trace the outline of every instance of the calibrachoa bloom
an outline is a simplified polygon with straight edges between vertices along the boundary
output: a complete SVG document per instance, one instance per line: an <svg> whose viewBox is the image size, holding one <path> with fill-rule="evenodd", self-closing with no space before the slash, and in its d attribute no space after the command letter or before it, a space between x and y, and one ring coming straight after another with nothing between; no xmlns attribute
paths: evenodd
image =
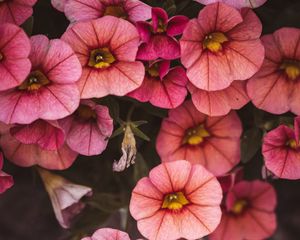
<svg viewBox="0 0 300 240"><path fill-rule="evenodd" d="M142 83L144 77L145 71L143 64L135 60L139 42L139 36L134 26L127 21L119 18L108 16L99 19L86 22L80 22L75 24L66 31L62 38L71 45L79 58L83 68L83 73L78 83L80 89L81 97L85 99L95 97L102 97L111 94L123 96L139 87Z"/></svg>
<svg viewBox="0 0 300 240"><path fill-rule="evenodd" d="M43 181L45 187L49 195L54 211L56 217L60 225L64 228L69 228L74 217L80 213L84 209L85 205L81 200L84 196L92 196L92 189L88 187L76 184L69 181L58 175L53 174L41 168L38 168L39 173Z"/></svg>
<svg viewBox="0 0 300 240"><path fill-rule="evenodd" d="M200 3L205 4L205 5L218 2L222 2L229 5L233 6L239 9L244 8L242 7L256 8L264 4L267 0L194 0Z"/></svg>
<svg viewBox="0 0 300 240"><path fill-rule="evenodd" d="M201 112L210 116L220 116L228 114L232 109L239 109L241 108L250 101L246 91L246 81L234 81L230 86L222 90L214 91L208 91L202 90L196 87L190 83L188 84L188 88L192 98L193 103L197 109Z"/></svg>
<svg viewBox="0 0 300 240"><path fill-rule="evenodd" d="M0 24L0 72L1 80L0 91L6 90L16 86L23 82L26 77L30 72L31 64L29 59L30 47L30 43L29 39L24 31L16 25L8 23L3 23L5 24Z"/></svg>
<svg viewBox="0 0 300 240"><path fill-rule="evenodd" d="M188 82L185 71L182 67L178 66L170 69L170 61L158 61L148 63L148 67L146 64L146 74L143 82L140 88L128 94L130 96L142 102L146 102L148 101L155 106L163 108L174 108L179 106L183 102L187 95L187 91L186 86Z"/></svg>
<svg viewBox="0 0 300 240"><path fill-rule="evenodd" d="M264 157L266 168L278 177L288 179L300 179L300 145L299 141L300 123L300 117L296 117L294 123L294 129L284 125L281 125L275 129L271 131L266 134L263 140L263 145L262 152Z"/></svg>
<svg viewBox="0 0 300 240"><path fill-rule="evenodd" d="M222 197L222 191L220 185L215 177L199 164L193 165L186 161L180 160L167 163L163 163L151 170L149 176L141 179L133 190L130 203L130 213L137 221L139 231L149 240L175 240L180 238L193 239L197 239L209 234L216 228L220 221L221 215L220 205Z"/></svg>
<svg viewBox="0 0 300 240"><path fill-rule="evenodd" d="M240 138L242 131L241 123L236 113L232 111L228 115L220 117L210 117L203 114L194 107L191 101L187 101L177 108L169 111L169 117L163 120L160 131L157 138L156 145L157 151L163 162L168 161L172 161L180 159L185 159L193 163L199 163L205 166L208 170L217 175L221 175L232 169L240 160Z"/></svg>
<svg viewBox="0 0 300 240"><path fill-rule="evenodd" d="M0 194L4 193L7 189L11 188L14 185L14 181L12 176L2 171L3 165L3 155L0 151Z"/></svg>
<svg viewBox="0 0 300 240"><path fill-rule="evenodd" d="M66 3L70 0L51 0L51 3L53 7L59 11L64 12L64 10Z"/></svg>
<svg viewBox="0 0 300 240"><path fill-rule="evenodd" d="M171 59L175 59L180 57L180 46L178 42L173 36L181 35L188 22L188 18L184 16L175 16L169 19L167 13L163 9L159 8L152 8L152 22L137 22L137 28L139 32L141 39L143 43L140 45L139 50L137 55L137 59L146 60L154 60L159 58L171 60Z"/></svg>
<svg viewBox="0 0 300 240"><path fill-rule="evenodd" d="M96 231L94 233L91 237L86 237L81 240L130 240L129 235L126 233L115 229L107 228L101 228L103 229L99 229Z"/></svg>
<svg viewBox="0 0 300 240"><path fill-rule="evenodd" d="M256 107L275 114L281 114L290 111L296 114L300 114L300 107L299 103L300 99L300 49L298 45L298 40L300 37L300 29L294 28L281 28L272 34L263 36L262 41L266 50L266 56L263 65L257 74L256 74L248 81L247 88L249 96Z"/></svg>
<svg viewBox="0 0 300 240"><path fill-rule="evenodd" d="M208 238L212 240L243 240L247 239L256 240L266 239L274 233L277 224L276 221L275 209L276 205L276 193L271 184L257 180L252 182L244 181L237 183L231 191L226 195L226 202L223 211L221 223L217 228Z"/></svg>
<svg viewBox="0 0 300 240"><path fill-rule="evenodd" d="M187 75L190 81L198 88L209 91L214 91L226 88L235 80L246 80L255 74L263 63L264 55L264 48L259 38L262 30L262 26L259 19L251 9L243 9L239 11L234 8L222 3L216 3L204 7L200 12L197 19L191 19L186 28L180 41L181 47L181 60L183 64L187 69Z"/></svg>
<svg viewBox="0 0 300 240"><path fill-rule="evenodd" d="M108 139L111 135L113 130L113 121L109 114L109 109L105 106L95 104L92 100L82 100L79 107L75 112L75 113L68 117L59 121L59 123L66 132L66 142L71 149L81 154L90 156L91 155L97 155L103 152L107 145Z"/></svg>
<svg viewBox="0 0 300 240"><path fill-rule="evenodd" d="M13 23L19 25L23 24L32 14L33 12L32 6L38 1L36 0L1 0L0 3L0 23L8 22Z"/></svg>
<svg viewBox="0 0 300 240"><path fill-rule="evenodd" d="M24 167L28 167L34 165L38 165L48 169L55 169L59 170L68 168L75 160L78 154L70 149L64 142L65 138L64 132L55 120L50 122L42 120L38 120L28 125L15 125L11 126L2 124L0 126L1 136L0 141L0 145L2 148L5 155L9 160L17 165Z"/></svg>
<svg viewBox="0 0 300 240"><path fill-rule="evenodd" d="M16 87L8 90L0 92L0 105L3 106L0 115L0 120L6 123L18 123L25 124L30 123L38 119L55 120L69 115L75 111L79 104L79 93L78 88L75 82L79 79L82 71L80 63L70 46L64 42L58 39L50 40L44 35L31 36L31 52L29 57L32 64L31 72L23 82Z"/></svg>
<svg viewBox="0 0 300 240"><path fill-rule="evenodd" d="M99 18L107 15L125 19L132 22L144 21L151 18L151 7L147 5L141 1L137 0L68 0L65 6L64 10L67 17L71 22L78 21L91 20Z"/></svg>

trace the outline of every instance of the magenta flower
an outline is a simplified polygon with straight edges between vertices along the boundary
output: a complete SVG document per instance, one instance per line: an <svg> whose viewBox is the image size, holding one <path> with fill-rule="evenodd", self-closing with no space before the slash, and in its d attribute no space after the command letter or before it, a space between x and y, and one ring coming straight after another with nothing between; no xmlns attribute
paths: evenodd
<svg viewBox="0 0 300 240"><path fill-rule="evenodd" d="M284 125L281 125L275 129L271 131L266 134L263 140L263 144L262 151L264 157L266 168L278 177L288 179L300 179L300 145L299 141L300 123L300 117L296 117L294 121L294 129Z"/></svg>
<svg viewBox="0 0 300 240"><path fill-rule="evenodd" d="M240 138L242 131L241 123L236 113L232 111L228 115L220 117L209 117L198 111L193 105L191 101L187 101L177 108L170 110L168 118L163 120L160 131L157 138L156 145L157 151L163 162L181 159L185 159L194 164L199 163L205 167L211 172L218 176L227 172L240 162Z"/></svg>
<svg viewBox="0 0 300 240"><path fill-rule="evenodd" d="M48 169L55 169L59 170L69 168L75 160L78 154L70 149L64 142L65 136L63 129L58 124L55 120L50 122L42 120L38 120L28 125L18 125L12 126L1 124L0 127L1 136L0 141L0 145L6 157L12 162L22 167L28 167L34 165L38 165Z"/></svg>
<svg viewBox="0 0 300 240"><path fill-rule="evenodd" d="M242 181L236 184L226 197L226 205L223 210L222 219L220 224L214 232L209 237L210 240L246 240L244 239L259 240L266 239L274 233L277 225L276 220L275 208L276 206L276 193L273 187L268 183L257 180L252 182Z"/></svg>
<svg viewBox="0 0 300 240"><path fill-rule="evenodd" d="M0 194L4 193L6 190L10 188L14 185L14 181L12 176L2 171L3 165L3 155L1 151L0 153Z"/></svg>
<svg viewBox="0 0 300 240"><path fill-rule="evenodd" d="M59 123L66 132L66 142L71 149L81 154L89 156L92 155L97 155L103 152L107 146L108 140L112 133L113 129L113 121L109 114L108 108L104 106L95 104L92 100L82 100L79 107L75 112L75 113L68 117L59 121Z"/></svg>
<svg viewBox="0 0 300 240"><path fill-rule="evenodd" d="M180 46L178 42L173 36L181 35L188 22L188 18L184 16L175 16L169 19L167 13L163 9L159 8L152 8L152 22L137 22L137 28L139 32L142 42L137 55L137 59L146 60L155 60L159 58L170 60L175 59L180 57Z"/></svg>
<svg viewBox="0 0 300 240"><path fill-rule="evenodd" d="M64 12L67 17L71 22L97 19L104 16L116 16L114 17L122 18L134 23L138 21L143 21L147 20L151 18L151 7L141 1L137 0L84 0L68 0L65 6Z"/></svg>
<svg viewBox="0 0 300 240"><path fill-rule="evenodd" d="M0 92L0 105L4 106L0 114L0 120L6 123L15 123L28 124L40 118L47 120L55 120L69 115L75 111L79 104L79 93L77 85L75 83L80 77L82 69L78 59L69 45L58 39L48 41L48 37L41 35L31 37L31 52L29 57L32 64L31 72L23 82L16 87L8 90Z"/></svg>
<svg viewBox="0 0 300 240"><path fill-rule="evenodd" d="M80 240L130 240L129 235L126 233L119 230L114 229L110 228L101 228L103 229L99 229L96 231L94 233L91 237L86 237Z"/></svg>
<svg viewBox="0 0 300 240"><path fill-rule="evenodd" d="M64 10L66 3L70 0L51 0L51 3L53 7L57 10L61 12L64 12Z"/></svg>
<svg viewBox="0 0 300 240"><path fill-rule="evenodd" d="M245 105L250 101L246 91L246 81L234 81L230 86L222 90L214 91L208 91L202 90L196 87L192 83L188 84L188 88L192 98L193 103L197 109L199 111L207 115L212 116L220 116L228 114L232 109L237 110L241 108Z"/></svg>
<svg viewBox="0 0 300 240"><path fill-rule="evenodd" d="M205 5L218 2L222 2L226 4L230 5L238 9L240 9L246 7L251 8L255 8L259 7L264 4L267 0L194 0Z"/></svg>
<svg viewBox="0 0 300 240"><path fill-rule="evenodd" d="M192 84L203 90L210 91L215 91L227 88L235 80L246 80L255 74L259 69L263 62L264 56L264 48L259 38L261 34L262 28L261 22L252 10L246 8L239 11L223 3L216 3L204 7L200 12L197 19L191 19L186 28L180 41L182 54L181 55L181 60L183 64L187 69L187 75Z"/></svg>
<svg viewBox="0 0 300 240"><path fill-rule="evenodd" d="M147 102L149 101L152 105L163 108L174 108L179 106L183 102L187 95L187 91L186 87L188 80L186 76L185 71L182 67L178 66L170 69L170 61L158 61L150 63L146 67L146 74L143 82L141 87L130 93L128 95L142 102Z"/></svg>
<svg viewBox="0 0 300 240"><path fill-rule="evenodd" d="M134 219L136 219L138 228L142 235L148 239L155 240L175 240L183 238L188 239L198 239L211 233L216 228L220 221L221 215L220 205L222 198L222 191L220 185L217 180L213 175L200 165L191 165L188 161L180 160L167 163L163 163L151 170L149 176L141 179L133 190L130 203L130 212Z"/></svg>
<svg viewBox="0 0 300 240"><path fill-rule="evenodd" d="M299 92L300 90L300 49L298 45L298 40L300 37L300 29L294 28L281 28L272 34L263 36L262 41L266 50L266 56L263 65L257 74L256 74L248 81L247 88L248 94L255 106L271 113L280 114L290 111L298 115L300 114L300 104L299 106L300 96Z"/></svg>
<svg viewBox="0 0 300 240"><path fill-rule="evenodd" d="M32 6L38 1L36 0L1 0L0 3L0 23L7 23L5 22L13 23L17 25L21 25L22 24L32 15L33 11Z"/></svg>
<svg viewBox="0 0 300 240"><path fill-rule="evenodd" d="M70 44L79 58L83 68L83 73L78 83L82 99L86 99L96 97L102 97L111 94L123 96L139 87L142 83L145 74L145 70L143 64L135 60L139 42L139 37L136 28L130 23L122 19L108 16L99 19L86 22L79 22L70 27L63 36L63 40Z"/></svg>
<svg viewBox="0 0 300 240"><path fill-rule="evenodd" d="M29 73L31 68L31 64L28 57L30 52L30 43L29 39L24 31L16 25L7 23L3 24L0 24L0 72L1 80L0 91L6 90L10 88L14 87L22 83ZM1 19L1 13L0 16Z"/></svg>

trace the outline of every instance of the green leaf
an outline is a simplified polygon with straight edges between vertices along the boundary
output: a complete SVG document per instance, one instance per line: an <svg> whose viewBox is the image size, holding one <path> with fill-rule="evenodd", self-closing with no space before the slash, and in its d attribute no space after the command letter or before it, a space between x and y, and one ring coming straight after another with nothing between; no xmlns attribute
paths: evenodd
<svg viewBox="0 0 300 240"><path fill-rule="evenodd" d="M146 141L150 141L150 138L139 129L133 126L131 126L131 129L134 134L135 135Z"/></svg>
<svg viewBox="0 0 300 240"><path fill-rule="evenodd" d="M262 139L262 132L260 129L256 128L252 128L248 130L247 129L244 134L241 141L241 161L244 163L246 163L252 159L260 148L261 147Z"/></svg>
<svg viewBox="0 0 300 240"><path fill-rule="evenodd" d="M119 135L124 133L125 132L125 128L126 127L122 126L120 127L114 131L112 135L110 136L110 140L111 139Z"/></svg>
<svg viewBox="0 0 300 240"><path fill-rule="evenodd" d="M147 124L148 122L149 121L141 120L139 121L135 121L130 123L135 127L138 127L144 124Z"/></svg>

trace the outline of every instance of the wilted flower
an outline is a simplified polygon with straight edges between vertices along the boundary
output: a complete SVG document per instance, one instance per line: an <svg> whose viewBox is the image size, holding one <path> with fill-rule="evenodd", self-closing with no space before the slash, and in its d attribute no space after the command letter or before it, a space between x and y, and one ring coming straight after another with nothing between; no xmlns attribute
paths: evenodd
<svg viewBox="0 0 300 240"><path fill-rule="evenodd" d="M96 231L94 233L91 237L86 237L80 240L130 240L129 235L126 233L115 229L109 228L101 228L103 229L99 229Z"/></svg>
<svg viewBox="0 0 300 240"><path fill-rule="evenodd" d="M224 3L232 6L239 9L246 7L252 8L256 8L264 4L267 0L194 0L200 3L205 4L205 5L218 2L222 2Z"/></svg>
<svg viewBox="0 0 300 240"><path fill-rule="evenodd" d="M14 181L12 176L7 174L6 173L2 171L3 165L3 155L0 151L0 194L4 193L7 189L11 188L14 184Z"/></svg>

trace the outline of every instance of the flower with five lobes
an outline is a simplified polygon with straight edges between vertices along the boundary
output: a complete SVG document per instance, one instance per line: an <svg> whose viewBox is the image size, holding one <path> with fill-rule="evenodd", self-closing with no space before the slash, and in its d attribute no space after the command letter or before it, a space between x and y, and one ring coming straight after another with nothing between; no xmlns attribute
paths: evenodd
<svg viewBox="0 0 300 240"><path fill-rule="evenodd" d="M194 0L205 5L212 4L210 3L222 2L226 4L230 5L238 9L240 9L246 7L251 8L255 8L259 7L264 4L267 0Z"/></svg>

